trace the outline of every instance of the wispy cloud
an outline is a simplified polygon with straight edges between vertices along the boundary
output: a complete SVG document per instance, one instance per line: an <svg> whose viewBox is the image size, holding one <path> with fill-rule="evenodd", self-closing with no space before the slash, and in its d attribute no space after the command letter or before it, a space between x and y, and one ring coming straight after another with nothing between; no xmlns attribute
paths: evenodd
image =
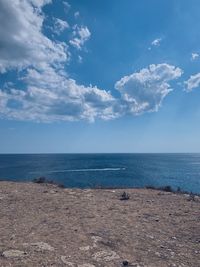
<svg viewBox="0 0 200 267"><path fill-rule="evenodd" d="M197 53L192 53L191 56L191 61L194 61L199 58L199 54Z"/></svg>
<svg viewBox="0 0 200 267"><path fill-rule="evenodd" d="M156 38L158 39L153 40L151 44L151 45L156 46L160 46L160 44L162 40L162 38Z"/></svg>
<svg viewBox="0 0 200 267"><path fill-rule="evenodd" d="M80 27L76 25L75 24L73 35L75 36L70 40L70 44L79 50L81 50L86 41L88 41L91 35L91 34L89 30L86 26L82 26Z"/></svg>
<svg viewBox="0 0 200 267"><path fill-rule="evenodd" d="M162 41L162 38L158 38L154 39L151 43L151 46L147 49L151 50L153 46L154 47L159 47Z"/></svg>
<svg viewBox="0 0 200 267"><path fill-rule="evenodd" d="M196 73L198 74L193 75L192 74L188 80L184 82L185 86L185 91L190 92L194 89L200 87L200 73Z"/></svg>
<svg viewBox="0 0 200 267"><path fill-rule="evenodd" d="M63 4L65 13L68 13L71 7L71 6L67 1L63 1Z"/></svg>
<svg viewBox="0 0 200 267"><path fill-rule="evenodd" d="M74 13L74 17L77 19L80 15L79 11L77 11Z"/></svg>
<svg viewBox="0 0 200 267"><path fill-rule="evenodd" d="M59 35L65 30L69 28L69 25L67 21L62 20L58 18L54 18L54 23L53 32L57 34L58 35Z"/></svg>

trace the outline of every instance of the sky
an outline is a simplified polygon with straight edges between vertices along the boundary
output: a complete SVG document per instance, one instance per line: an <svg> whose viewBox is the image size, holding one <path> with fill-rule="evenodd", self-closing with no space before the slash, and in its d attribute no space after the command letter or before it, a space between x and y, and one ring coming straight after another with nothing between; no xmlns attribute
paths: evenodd
<svg viewBox="0 0 200 267"><path fill-rule="evenodd" d="M0 0L0 153L146 153L200 152L200 38L199 23L200 5L199 0L170 0L166 1L154 0L68 0Z"/></svg>

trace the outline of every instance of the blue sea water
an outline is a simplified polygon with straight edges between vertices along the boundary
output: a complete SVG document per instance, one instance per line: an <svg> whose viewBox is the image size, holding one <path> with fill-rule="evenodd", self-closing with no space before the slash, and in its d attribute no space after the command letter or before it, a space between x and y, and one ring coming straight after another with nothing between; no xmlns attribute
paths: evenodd
<svg viewBox="0 0 200 267"><path fill-rule="evenodd" d="M178 186L183 190L191 191L196 193L200 193L200 154L0 154L0 180L23 181L30 181L34 178L44 176L57 182L63 184L67 187L90 188L101 187L134 187L157 186L162 186L171 185L175 190Z"/></svg>

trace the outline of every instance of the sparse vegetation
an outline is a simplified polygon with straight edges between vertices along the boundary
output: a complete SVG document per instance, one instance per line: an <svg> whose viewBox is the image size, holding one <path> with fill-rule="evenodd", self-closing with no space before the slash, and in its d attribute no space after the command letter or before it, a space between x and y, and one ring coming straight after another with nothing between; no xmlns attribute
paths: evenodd
<svg viewBox="0 0 200 267"><path fill-rule="evenodd" d="M130 198L129 194L124 191L121 196L120 200L128 200Z"/></svg>
<svg viewBox="0 0 200 267"><path fill-rule="evenodd" d="M185 194L189 195L189 196L188 200L191 201L195 201L195 196L200 196L200 195L196 193L195 195L193 192L189 192L184 190L181 190L181 189L179 186L176 190L172 188L172 187L168 185L168 186L159 187L151 186L147 186L144 188L148 189L157 190L166 192L170 192L178 194Z"/></svg>
<svg viewBox="0 0 200 267"><path fill-rule="evenodd" d="M34 179L33 178L33 183L44 184L51 184L55 185L60 188L64 188L64 185L62 184L56 183L55 181L51 180L49 180L45 177L39 177Z"/></svg>
<svg viewBox="0 0 200 267"><path fill-rule="evenodd" d="M175 192L172 188L171 186L156 187L154 186L146 186L146 189L158 190L168 192Z"/></svg>

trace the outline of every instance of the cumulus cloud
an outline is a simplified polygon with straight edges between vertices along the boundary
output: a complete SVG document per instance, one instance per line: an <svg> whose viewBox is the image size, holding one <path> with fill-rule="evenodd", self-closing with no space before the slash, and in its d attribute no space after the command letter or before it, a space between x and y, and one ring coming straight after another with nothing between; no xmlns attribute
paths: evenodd
<svg viewBox="0 0 200 267"><path fill-rule="evenodd" d="M58 18L54 18L54 23L53 32L57 34L58 35L59 35L65 30L69 28L69 25L67 21L62 20Z"/></svg>
<svg viewBox="0 0 200 267"><path fill-rule="evenodd" d="M124 115L130 113L134 115L138 115L147 112L157 111L161 105L162 101L172 89L169 84L169 82L180 77L182 73L181 69L175 67L167 64L161 64L157 65L152 65L140 71L124 77L115 84L115 88L119 91L121 95L117 100L110 92L100 89L95 86L86 86L80 85L74 80L69 78L64 70L56 70L48 65L41 72L33 68L28 68L23 80L27 85L26 90L12 88L5 90L0 90L0 111L1 117L23 120L47 121L63 121L84 120L93 121L96 119L110 120Z"/></svg>
<svg viewBox="0 0 200 267"><path fill-rule="evenodd" d="M51 122L52 121L61 121L86 120L93 121L97 119L109 120L122 116L128 113L135 115L141 114L147 112L157 111L163 100L172 89L169 82L181 76L182 72L179 68L166 64L151 65L147 68L141 70L123 78L116 82L115 87L120 93L120 97L114 97L110 92L92 85L88 86L81 85L71 78L67 72L66 67L69 62L69 48L67 44L54 40L49 39L45 34L43 30L43 25L45 22L45 15L42 9L44 5L51 3L51 0L0 0L0 73L7 72L10 70L24 70L18 73L18 78L21 82L14 85L13 81L7 81L0 89L0 117L19 120L27 120ZM69 43L80 51L86 42L92 35L86 26L78 26L76 25L73 30L73 38ZM57 18L55 20L58 34L68 27L68 23ZM79 60L81 63L82 59L79 55ZM69 7L65 1L64 5Z"/></svg>
<svg viewBox="0 0 200 267"><path fill-rule="evenodd" d="M193 61L197 59L198 57L199 59L199 54L197 53L192 53L191 56L191 61Z"/></svg>
<svg viewBox="0 0 200 267"><path fill-rule="evenodd" d="M75 25L73 34L74 36L74 37L71 41L70 39L70 44L79 50L81 50L85 42L90 39L91 34L89 30L86 26L82 26L80 27L76 25Z"/></svg>
<svg viewBox="0 0 200 267"><path fill-rule="evenodd" d="M82 119L92 121L96 118L107 119L111 119L120 115L117 111L118 106L116 101L110 93L95 86L88 86L78 85L75 80L68 78L65 72L61 71L57 71L51 67L46 66L46 69L42 71L42 72L32 68L28 69L24 80L27 84L27 90L20 90L12 89L5 91L1 90L0 93L1 94L0 109L1 116L21 120L52 121L58 120L63 121L69 120L69 121Z"/></svg>
<svg viewBox="0 0 200 267"><path fill-rule="evenodd" d="M60 76L57 82L54 82L54 86L60 85L59 89L55 88L52 84L50 89L48 84L46 87L43 78L40 83L40 87L38 87L38 83L29 85L27 91L11 89L9 92L0 91L1 98L0 103L1 116L4 117L21 120L50 121L71 121L84 119L85 120L93 121L97 118L104 119L111 119L119 116L114 109L116 100L112 97L110 93L92 86L87 87L77 84L75 80L71 79L66 79ZM28 75L36 76L41 75L33 71ZM43 74L46 75L49 77L49 74Z"/></svg>
<svg viewBox="0 0 200 267"><path fill-rule="evenodd" d="M157 111L161 105L164 98L173 90L170 85L169 82L180 77L182 74L182 70L171 65L165 63L156 65L152 64L147 68L145 68L140 71L124 77L115 84L115 88L120 92L125 105L126 105L127 112L137 115L146 112L150 112Z"/></svg>
<svg viewBox="0 0 200 267"><path fill-rule="evenodd" d="M41 10L42 6L50 2L47 0L29 0L25 1L15 0L0 0L0 16L1 20L0 27L0 73L6 72L9 69L22 69L30 65L37 67L41 66L46 63L52 64L56 62L63 62L67 60L68 56L67 51L67 47L65 43L53 41L46 37L42 32L42 28L44 20L44 15Z"/></svg>
<svg viewBox="0 0 200 267"><path fill-rule="evenodd" d="M69 77L64 67L68 60L68 56L67 45L57 41L50 40L43 32L43 25L45 17L42 11L42 6L52 1L44 0L29 0L25 1L17 0L0 0L0 15L2 22L0 25L0 72L6 72L15 69L23 70L20 75L20 79L23 84L23 88L16 87L13 83L7 82L0 90L0 116L3 117L21 120L51 121L60 120L75 120L84 119L92 121L96 118L106 119L110 119L118 116L116 101L110 93L95 86L85 86L77 84L77 82ZM80 48L89 37L90 33L87 27L80 27L76 26L75 29L78 38L74 40L74 45ZM68 27L68 23L56 18L56 30L59 32ZM65 1L64 5L69 7Z"/></svg>
<svg viewBox="0 0 200 267"><path fill-rule="evenodd" d="M200 73L196 73L198 74L193 75L192 74L188 80L184 82L185 84L185 91L190 92L194 89L200 87Z"/></svg>

